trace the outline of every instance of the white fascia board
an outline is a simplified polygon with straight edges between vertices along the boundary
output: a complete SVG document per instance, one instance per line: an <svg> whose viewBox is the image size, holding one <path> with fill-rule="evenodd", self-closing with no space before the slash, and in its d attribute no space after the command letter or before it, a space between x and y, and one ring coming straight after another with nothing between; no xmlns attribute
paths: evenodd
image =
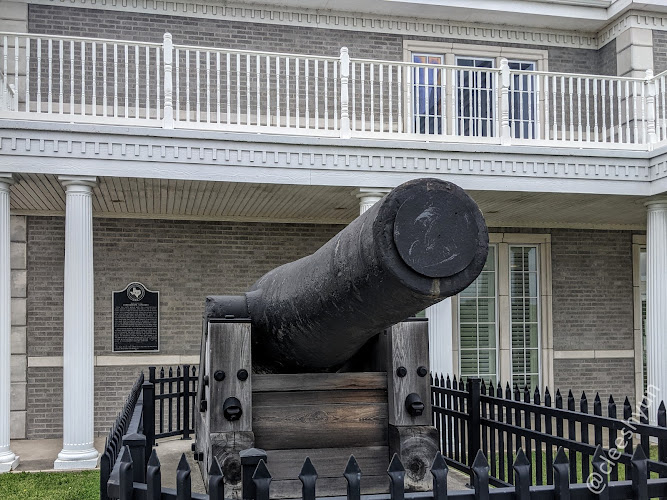
<svg viewBox="0 0 667 500"><path fill-rule="evenodd" d="M510 147L482 144L448 144L432 142L325 138L156 129L142 127L96 126L57 123L0 121L0 154L4 172L199 180L258 183L376 187L389 187L417 177L432 176L450 180L468 189L648 196L651 192L650 153L640 151L514 146Z"/></svg>

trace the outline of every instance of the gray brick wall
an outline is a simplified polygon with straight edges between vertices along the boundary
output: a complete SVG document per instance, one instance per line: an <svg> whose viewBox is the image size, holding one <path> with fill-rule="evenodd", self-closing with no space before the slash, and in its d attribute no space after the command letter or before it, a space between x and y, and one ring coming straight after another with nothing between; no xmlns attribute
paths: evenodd
<svg viewBox="0 0 667 500"><path fill-rule="evenodd" d="M429 37L314 28L183 17L62 7L50 5L29 5L29 32L61 35L115 38L161 43L164 32L172 33L174 42L199 45L320 55L337 56L341 46L348 46L351 57L391 60L401 60L403 56L402 47L403 39L467 43L526 48L548 49L551 71L595 73L612 68L608 63L600 64L602 52L611 51L609 44L599 51L581 49L507 43L491 41L487 42L471 41L449 38Z"/></svg>
<svg viewBox="0 0 667 500"><path fill-rule="evenodd" d="M633 349L632 247L631 233L619 231L594 231L555 229L551 231L552 237L553 314L554 350L627 349Z"/></svg>
<svg viewBox="0 0 667 500"><path fill-rule="evenodd" d="M105 435L113 424L117 415L120 410L125 399L130 392L131 388L143 367L133 366L115 366L113 367L95 367L95 374L94 388L95 408L94 415L95 431L96 435ZM143 370L147 381L148 378L148 370L144 367Z"/></svg>
<svg viewBox="0 0 667 500"><path fill-rule="evenodd" d="M559 388L564 399L564 407L567 407L567 396L568 390L572 390L576 403L577 411L579 407L579 401L583 391L585 391L589 404L589 413L593 411L593 402L596 392L600 394L603 404L603 414L606 414L607 403L609 395L613 396L617 406L617 414L622 416L622 405L626 395L630 400L634 410L635 399L634 394L634 359L592 359L590 360L554 360L555 386Z"/></svg>
<svg viewBox="0 0 667 500"><path fill-rule="evenodd" d="M63 408L62 395L63 373L62 368L29 367L28 371L27 406L27 439L35 439L56 438L62 436L62 428ZM118 404L120 409L121 399Z"/></svg>
<svg viewBox="0 0 667 500"><path fill-rule="evenodd" d="M111 292L124 288L129 282L139 281L149 288L160 291L161 354L198 354L204 298L208 295L242 293L258 278L272 268L311 253L340 230L340 226L328 225L209 222L113 219L94 219L95 312L95 351L97 355L111 353ZM30 356L50 356L62 354L64 235L64 219L55 217L28 217L29 242L28 263L28 352Z"/></svg>
<svg viewBox="0 0 667 500"><path fill-rule="evenodd" d="M604 75L617 75L617 63L616 44L616 40L614 39L598 50L598 61L599 65L598 69L598 73Z"/></svg>
<svg viewBox="0 0 667 500"><path fill-rule="evenodd" d="M653 30L653 49L654 69L654 73L657 74L666 70L667 70L667 31Z"/></svg>

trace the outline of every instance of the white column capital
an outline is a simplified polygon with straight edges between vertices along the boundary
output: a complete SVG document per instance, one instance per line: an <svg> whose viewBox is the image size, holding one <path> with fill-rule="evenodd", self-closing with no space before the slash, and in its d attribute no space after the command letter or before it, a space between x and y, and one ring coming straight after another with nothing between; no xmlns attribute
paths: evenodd
<svg viewBox="0 0 667 500"><path fill-rule="evenodd" d="M4 190L8 190L10 186L14 184L15 180L12 173L6 173L0 172L0 189Z"/></svg>
<svg viewBox="0 0 667 500"><path fill-rule="evenodd" d="M648 210L650 211L667 210L667 197L658 198L652 199L644 203Z"/></svg>
<svg viewBox="0 0 667 500"><path fill-rule="evenodd" d="M58 177L58 181L66 188L68 192L92 192L92 188L97 184L97 178L94 176L78 176L62 175Z"/></svg>
<svg viewBox="0 0 667 500"><path fill-rule="evenodd" d="M353 191L353 193L359 200L360 206L360 215L370 208L392 190L389 188L359 188Z"/></svg>

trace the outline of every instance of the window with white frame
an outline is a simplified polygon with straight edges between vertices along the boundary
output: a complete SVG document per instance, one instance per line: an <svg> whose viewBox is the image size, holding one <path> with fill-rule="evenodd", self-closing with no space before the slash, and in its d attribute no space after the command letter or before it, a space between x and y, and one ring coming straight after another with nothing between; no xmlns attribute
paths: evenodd
<svg viewBox="0 0 667 500"><path fill-rule="evenodd" d="M414 133L431 134L445 134L478 137L492 137L499 133L496 122L498 115L497 70L503 57L507 58L512 75L510 83L509 102L510 123L512 138L536 138L538 117L536 78L531 72L547 70L547 51L531 49L517 49L502 47L491 47L463 44L438 43L406 40L404 44L404 55L414 64L411 74L412 97L411 112L413 118L410 127ZM443 68L442 64L463 67L455 70Z"/></svg>
<svg viewBox="0 0 667 500"><path fill-rule="evenodd" d="M413 95L413 114L414 118L413 129L416 133L427 134L441 134L443 113L442 104L443 97L442 92L442 69L431 66L443 64L443 56L436 54L413 54L412 62L416 64L412 67Z"/></svg>
<svg viewBox="0 0 667 500"><path fill-rule="evenodd" d="M497 381L497 337L498 333L497 322L497 310L498 304L496 251L495 246L491 244L485 266L476 280L465 290L459 294L459 309L460 341L459 357L461 374L467 376L481 377L485 380Z"/></svg>
<svg viewBox="0 0 667 500"><path fill-rule="evenodd" d="M550 289L550 283L543 283L550 261L550 239L548 235L505 235L491 234L492 242L485 267L474 283L455 298L454 333L457 366L455 370L463 377L480 377L487 381L500 382L508 381L521 387L527 386L532 389L550 380L551 374L546 374L542 365L543 351L542 346L548 344L546 339L551 330L550 317L543 311L542 303L545 298L545 290ZM512 243L512 236L518 241Z"/></svg>
<svg viewBox="0 0 667 500"><path fill-rule="evenodd" d="M512 245L509 247L510 317L511 342L510 346L511 356L512 383L522 387L527 386L532 388L540 385L540 305L538 274L538 248L534 245Z"/></svg>

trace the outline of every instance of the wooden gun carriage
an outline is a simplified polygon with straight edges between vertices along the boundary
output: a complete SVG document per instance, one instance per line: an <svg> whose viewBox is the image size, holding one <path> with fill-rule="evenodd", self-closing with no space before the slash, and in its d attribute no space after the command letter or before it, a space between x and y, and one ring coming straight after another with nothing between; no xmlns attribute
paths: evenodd
<svg viewBox="0 0 667 500"><path fill-rule="evenodd" d="M488 231L477 205L460 188L448 182L432 179L417 179L396 188L311 255L272 270L258 280L244 295L207 297L201 348L195 449L204 476L214 456L220 462L227 485L238 492L241 478L241 452L253 448L265 449L272 476L272 497L295 498L302 485L295 480L305 456L310 456L319 473L318 496L341 494L346 486L340 475L352 453L364 472L364 493L382 492L386 487L386 470L391 456L396 452L406 468L406 485L414 490L429 489L428 467L439 447L439 437L432 423L430 404L428 325L425 319L405 320L419 311L461 291L474 281L484 266L488 250Z"/></svg>

